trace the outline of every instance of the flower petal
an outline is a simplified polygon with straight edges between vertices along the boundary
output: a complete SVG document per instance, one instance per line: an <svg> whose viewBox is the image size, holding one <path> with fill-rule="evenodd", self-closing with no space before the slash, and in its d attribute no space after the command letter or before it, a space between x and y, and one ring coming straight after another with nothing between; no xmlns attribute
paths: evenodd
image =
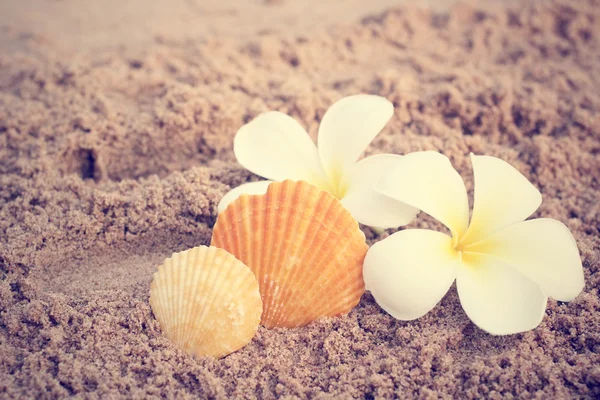
<svg viewBox="0 0 600 400"><path fill-rule="evenodd" d="M529 330L537 327L543 318L547 301L547 297L537 284L513 268L490 256L470 254L463 254L463 266L459 271L457 279L457 288L462 306L468 316L478 327L494 335L504 335L517 333Z"/></svg>
<svg viewBox="0 0 600 400"><path fill-rule="evenodd" d="M363 273L366 289L370 291L379 305L391 315L400 320L411 320L421 317L433 308L443 297L448 290L455 278L459 261L458 254L452 248L452 239L446 235L435 231L414 229L398 232L372 246L367 253L364 263Z"/></svg>
<svg viewBox="0 0 600 400"><path fill-rule="evenodd" d="M228 205L239 197L243 194L254 195L261 195L266 193L268 186L274 181L257 181L243 184L231 190L223 196L218 205L218 213L219 213L226 209Z"/></svg>
<svg viewBox="0 0 600 400"><path fill-rule="evenodd" d="M380 96L361 94L343 98L332 105L324 115L319 128L318 139L318 151L323 165L327 174L332 180L337 181L345 174L347 170L359 157L374 138L383 128L394 113L394 108L391 102Z"/></svg>
<svg viewBox="0 0 600 400"><path fill-rule="evenodd" d="M247 124L241 127L234 138L234 152L239 163L251 172L271 180L305 180L312 183L321 184L318 180L323 180L324 175L315 145L303 127L293 118L280 112L272 111L261 114Z"/></svg>
<svg viewBox="0 0 600 400"><path fill-rule="evenodd" d="M567 227L559 221L552 219L536 219L516 224L505 229L478 243L466 247L464 251L469 251L491 255L511 266L540 285L548 296L561 301L569 301L575 298L582 290L584 286L584 278L581 259L575 240Z"/></svg>
<svg viewBox="0 0 600 400"><path fill-rule="evenodd" d="M348 188L341 202L352 214L358 222L367 225L382 228L390 228L405 225L412 221L420 210L376 192L373 188L373 183L382 177L395 163L402 155L383 154L368 157L358 162L351 168L351 172L348 176Z"/></svg>
<svg viewBox="0 0 600 400"><path fill-rule="evenodd" d="M470 242L480 240L508 226L523 221L533 213L540 206L542 199L540 192L515 168L503 160L488 156L477 156L471 153L474 175L474 199L473 212L469 229L464 239L468 237Z"/></svg>
<svg viewBox="0 0 600 400"><path fill-rule="evenodd" d="M375 190L383 194L420 209L446 225L450 230L454 238L460 237L467 230L469 213L467 195L463 180L451 164L447 157L439 153L430 151L409 153L396 161L396 166L381 180L375 184Z"/></svg>

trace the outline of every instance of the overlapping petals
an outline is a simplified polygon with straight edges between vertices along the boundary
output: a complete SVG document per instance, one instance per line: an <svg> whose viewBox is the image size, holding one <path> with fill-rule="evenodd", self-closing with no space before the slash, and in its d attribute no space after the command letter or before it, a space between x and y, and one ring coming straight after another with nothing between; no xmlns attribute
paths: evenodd
<svg viewBox="0 0 600 400"><path fill-rule="evenodd" d="M373 156L356 162L369 144L393 115L393 105L384 98L372 95L356 95L344 98L333 104L325 114L319 128L317 148L301 125L291 117L279 112L268 112L260 115L239 130L234 141L234 152L239 163L251 172L271 180L303 180L331 193L340 200L358 221L364 224L382 228L395 227L407 224L416 216L418 210L373 190L373 182L389 169L394 159L402 156L388 155ZM259 182L240 186L226 194L219 204L219 211L225 209L229 203L243 193L257 194L266 192L267 183Z"/></svg>
<svg viewBox="0 0 600 400"><path fill-rule="evenodd" d="M493 257L486 255L471 255L468 262L463 262L463 267L458 269L457 284L457 289L461 304L467 315L474 323L491 334L502 335L516 333L532 329L538 326L542 319L546 308L547 296L536 283L509 265L505 264Z"/></svg>
<svg viewBox="0 0 600 400"><path fill-rule="evenodd" d="M350 183L341 202L348 210L352 210L355 219L368 226L381 227L395 227L404 225L411 221L417 214L418 210L387 196L373 190L373 183L377 178L385 175L404 156L388 154L382 154L368 157L351 166L348 170L347 175Z"/></svg>
<svg viewBox="0 0 600 400"><path fill-rule="evenodd" d="M579 294L584 285L582 264L574 238L566 226L556 220L544 219L525 221L541 204L541 194L521 173L504 161L493 157L471 155L475 177L474 209L470 224L468 218L468 202L463 181L445 156L432 152L420 152L404 156L388 174L376 184L376 190L383 194L420 209L444 223L450 229L451 237L432 231L401 231L378 243L370 249L365 260L364 274L367 287L381 306L396 318L407 320L418 318L436 305L456 278L460 300L465 312L476 325L492 334L510 334L532 329L540 323L544 315L548 294L557 300L570 301Z"/></svg>
<svg viewBox="0 0 600 400"><path fill-rule="evenodd" d="M365 259L363 272L366 289L371 291L382 308L397 319L410 320L421 317L433 308L444 296L455 279L460 262L460 258L452 250L452 239L444 234L430 230L415 229L397 232L388 238L373 245ZM446 268L438 268L442 264Z"/></svg>
<svg viewBox="0 0 600 400"><path fill-rule="evenodd" d="M560 222L553 219L542 218L527 221L513 225L473 245L469 246L468 250L475 253L489 254L509 265L539 284L547 295L559 301L570 301L574 299L584 286L584 278L582 272L578 249L574 239L568 228Z"/></svg>
<svg viewBox="0 0 600 400"><path fill-rule="evenodd" d="M474 186L475 190L472 220L469 226L469 230L462 240L467 240L471 236L475 238L484 238L509 226L523 221L533 214L541 204L542 200L541 193L518 171L509 164L498 158L487 156L477 156L470 154L474 173Z"/></svg>
<svg viewBox="0 0 600 400"><path fill-rule="evenodd" d="M412 205L437 219L449 228L454 238L462 236L467 231L469 214L467 194L463 181L457 171L453 169L448 158L439 153L431 151L406 154L401 160L396 161L396 166L385 175L375 187L376 191L396 199L403 199L402 202Z"/></svg>

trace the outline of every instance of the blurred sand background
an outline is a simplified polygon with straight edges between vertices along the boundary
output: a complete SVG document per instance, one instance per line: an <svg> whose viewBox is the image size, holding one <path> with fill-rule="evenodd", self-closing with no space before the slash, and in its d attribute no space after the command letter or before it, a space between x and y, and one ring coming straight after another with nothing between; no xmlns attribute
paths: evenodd
<svg viewBox="0 0 600 400"><path fill-rule="evenodd" d="M337 24L349 24L371 14L379 13L392 6L409 5L444 10L457 0L370 0L337 0L331 1L309 0L300 1L282 0L173 0L169 1L153 0L107 0L103 1L51 0L30 0L0 1L0 44L5 48L13 47L27 40L44 40L59 48L95 51L118 48L139 49L152 43L158 38L169 40L197 40L212 36L246 38L250 36L271 33L286 35L308 35L312 32L329 28ZM488 4L495 0L487 0ZM475 0L471 4L479 3Z"/></svg>

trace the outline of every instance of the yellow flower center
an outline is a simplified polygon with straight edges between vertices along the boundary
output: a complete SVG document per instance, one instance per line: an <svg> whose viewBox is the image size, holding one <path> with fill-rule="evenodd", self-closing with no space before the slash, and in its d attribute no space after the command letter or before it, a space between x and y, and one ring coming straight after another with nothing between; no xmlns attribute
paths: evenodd
<svg viewBox="0 0 600 400"><path fill-rule="evenodd" d="M458 238L453 235L453 249L457 254L460 258L463 263L469 265L473 265L477 264L480 256L483 252L481 246L476 246L481 242L476 240L477 241L470 240L466 237Z"/></svg>
<svg viewBox="0 0 600 400"><path fill-rule="evenodd" d="M324 182L322 189L328 191L335 197L339 200L343 199L347 193L349 185L346 179L344 179L342 166L338 165L330 170L327 176L329 178L328 182Z"/></svg>
<svg viewBox="0 0 600 400"><path fill-rule="evenodd" d="M347 192L348 188L348 184L344 180L340 173L340 176L335 179L332 183L333 191L332 189L332 194L339 200L343 199L345 196Z"/></svg>

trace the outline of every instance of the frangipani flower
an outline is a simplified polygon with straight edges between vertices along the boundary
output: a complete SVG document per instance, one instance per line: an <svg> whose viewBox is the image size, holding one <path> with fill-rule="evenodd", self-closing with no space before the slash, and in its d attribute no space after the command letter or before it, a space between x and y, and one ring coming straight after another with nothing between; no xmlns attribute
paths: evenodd
<svg viewBox="0 0 600 400"><path fill-rule="evenodd" d="M318 149L302 126L293 118L283 113L274 111L263 113L241 128L234 139L234 152L239 163L250 171L269 180L244 184L228 192L220 202L218 208L220 213L231 202L242 194L265 194L270 181L303 180L333 194L350 212L359 223L381 228L397 227L409 223L418 213L417 209L398 202L374 191L373 182L378 179L402 156L389 154L375 155L356 162L365 149L393 115L393 105L385 98L373 95L356 95L343 98L332 105L324 115L318 131Z"/></svg>
<svg viewBox="0 0 600 400"><path fill-rule="evenodd" d="M578 295L584 286L583 270L576 243L568 228L557 220L544 218L525 221L541 204L541 194L524 176L506 162L494 157L471 155L474 173L475 194L473 211L470 225L467 194L463 181L446 157L436 152L419 152L406 155L397 161L397 166L375 185L377 190L398 200L416 207L440 221L449 228L451 236L435 231L420 229L400 231L373 245L367 254L364 265L364 277L366 285L380 306L397 319L410 320L423 316L439 302L456 279L459 299L468 317L479 327L492 334L512 334L535 328L542 321L548 296L561 301L570 301Z"/></svg>

